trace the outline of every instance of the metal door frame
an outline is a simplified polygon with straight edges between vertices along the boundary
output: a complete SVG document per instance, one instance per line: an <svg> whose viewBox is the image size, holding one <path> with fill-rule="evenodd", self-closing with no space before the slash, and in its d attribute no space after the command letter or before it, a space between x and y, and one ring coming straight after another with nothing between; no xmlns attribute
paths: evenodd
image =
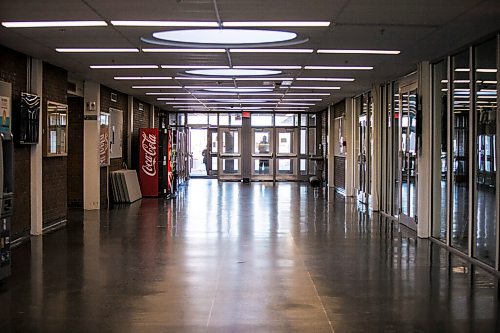
<svg viewBox="0 0 500 333"><path fill-rule="evenodd" d="M251 153L251 181L275 181L275 128L272 126L268 126L266 127L252 127L251 130L252 152ZM269 132L268 138L269 146L269 153L267 154L256 153L253 145L255 144L255 132ZM256 158L261 158L264 157L268 157L268 163L269 174L260 174L256 173L254 164Z"/></svg>
<svg viewBox="0 0 500 333"><path fill-rule="evenodd" d="M300 133L299 131L299 127L294 126L292 127L274 127L274 150L275 154L274 159L274 176L276 181L283 181L298 180L299 174L299 160L300 142L299 137ZM279 133L283 132L289 132L293 133L292 143L291 143L293 152L284 154L285 153L279 153L278 144ZM278 171L279 162L280 158L283 159L290 159L292 163L292 174L279 174Z"/></svg>
<svg viewBox="0 0 500 333"><path fill-rule="evenodd" d="M218 169L217 171L218 179L223 180L241 180L242 170L242 127L220 126L218 129ZM222 147L223 143L222 134L226 130L237 131L239 139L238 140L238 153L222 153ZM233 174L223 174L223 160L227 158L236 158L238 162L238 171Z"/></svg>

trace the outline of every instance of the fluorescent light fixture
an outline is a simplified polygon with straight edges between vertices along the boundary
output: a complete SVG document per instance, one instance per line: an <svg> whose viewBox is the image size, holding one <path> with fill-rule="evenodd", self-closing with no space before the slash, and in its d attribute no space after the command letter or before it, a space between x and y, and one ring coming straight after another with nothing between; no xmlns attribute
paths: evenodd
<svg viewBox="0 0 500 333"><path fill-rule="evenodd" d="M186 89L241 89L239 88L228 86L185 86ZM274 88L269 87L255 86L251 87L243 87L241 88L250 89L260 89L271 90Z"/></svg>
<svg viewBox="0 0 500 333"><path fill-rule="evenodd" d="M175 77L176 80L190 80L205 81L209 80L210 81L233 81L233 78L229 77L194 77L182 76L178 76L180 77Z"/></svg>
<svg viewBox="0 0 500 333"><path fill-rule="evenodd" d="M147 27L219 27L219 22L210 22L188 21L118 21L120 20L114 21L114 20L110 23L115 26L124 26Z"/></svg>
<svg viewBox="0 0 500 333"><path fill-rule="evenodd" d="M165 41L183 43L210 44L233 45L268 43L281 42L288 41L296 38L297 34L292 32L267 30L245 29L183 29L181 30L174 30L157 32L153 33L153 37Z"/></svg>
<svg viewBox="0 0 500 333"><path fill-rule="evenodd" d="M231 54L232 53L312 53L315 51L312 49L287 49L281 48L283 49L277 48L272 49L266 48L259 48L245 49L241 48L243 49L230 49Z"/></svg>
<svg viewBox="0 0 500 333"><path fill-rule="evenodd" d="M197 102L184 102L181 101L177 102L166 102L163 104L168 105L198 105L201 103Z"/></svg>
<svg viewBox="0 0 500 333"><path fill-rule="evenodd" d="M316 98L318 99L312 98L305 98L301 99L295 98L291 98L293 99L284 99L281 101L285 102L302 101L322 101L322 99Z"/></svg>
<svg viewBox="0 0 500 333"><path fill-rule="evenodd" d="M331 23L328 21L230 21L228 22L223 22L222 25L224 27L328 27Z"/></svg>
<svg viewBox="0 0 500 333"><path fill-rule="evenodd" d="M239 94L235 92L231 93L225 92L205 92L201 91L199 92L194 92L191 94L196 95L213 96L236 96Z"/></svg>
<svg viewBox="0 0 500 333"><path fill-rule="evenodd" d="M456 68L455 71L458 72L468 72L471 70L468 68Z"/></svg>
<svg viewBox="0 0 500 333"><path fill-rule="evenodd" d="M191 95L190 93L186 92L147 92L144 94L149 95L155 96L162 95Z"/></svg>
<svg viewBox="0 0 500 333"><path fill-rule="evenodd" d="M64 53L135 53L140 52L139 49L135 48L57 48L55 49L57 52Z"/></svg>
<svg viewBox="0 0 500 333"><path fill-rule="evenodd" d="M238 78L235 78L236 81L293 81L293 78L274 77L242 77Z"/></svg>
<svg viewBox="0 0 500 333"><path fill-rule="evenodd" d="M304 107L294 106L290 106L282 107L278 106L278 107L275 108L278 109L307 109L310 107Z"/></svg>
<svg viewBox="0 0 500 333"><path fill-rule="evenodd" d="M476 69L476 72L483 73L497 73L497 69Z"/></svg>
<svg viewBox="0 0 500 333"><path fill-rule="evenodd" d="M241 96L284 96L284 94L282 93L268 93L264 92L262 93L240 93Z"/></svg>
<svg viewBox="0 0 500 333"><path fill-rule="evenodd" d="M240 104L244 105L248 104L251 105L276 105L279 103L275 102L241 102L237 101L239 102L204 102L204 104L209 105L223 105Z"/></svg>
<svg viewBox="0 0 500 333"><path fill-rule="evenodd" d="M219 88L213 89L215 88L211 88L206 90L213 92L230 92L241 93L260 92L265 92L272 91L272 89L268 88Z"/></svg>
<svg viewBox="0 0 500 333"><path fill-rule="evenodd" d="M202 99L203 101L222 102L231 102L235 103L244 102L260 102L258 103L265 102L278 102L281 100L279 99Z"/></svg>
<svg viewBox="0 0 500 333"><path fill-rule="evenodd" d="M309 78L298 78L295 80L300 81L315 81L334 82L352 82L356 80L353 78L317 78L311 77Z"/></svg>
<svg viewBox="0 0 500 333"><path fill-rule="evenodd" d="M164 76L166 77L156 76L151 77L139 76L131 76L127 77L123 76L115 76L114 79L117 80L171 80L172 78L173 77Z"/></svg>
<svg viewBox="0 0 500 333"><path fill-rule="evenodd" d="M374 68L371 66L305 66L304 69L309 70L371 70Z"/></svg>
<svg viewBox="0 0 500 333"><path fill-rule="evenodd" d="M224 53L227 51L224 49L217 49L213 48L209 49L197 48L181 48L183 49L178 48L174 49L156 48L143 48L142 50L143 52L152 53Z"/></svg>
<svg viewBox="0 0 500 333"><path fill-rule="evenodd" d="M228 66L213 66L193 65L161 65L161 68L166 69L226 69L231 68Z"/></svg>
<svg viewBox="0 0 500 333"><path fill-rule="evenodd" d="M316 53L323 54L369 54L390 55L396 55L401 53L401 51L397 50L372 50L350 49L352 50L346 49L319 49Z"/></svg>
<svg viewBox="0 0 500 333"><path fill-rule="evenodd" d="M198 101L198 99L194 98L171 98L159 97L161 98L157 98L157 100L162 101Z"/></svg>
<svg viewBox="0 0 500 333"><path fill-rule="evenodd" d="M318 90L337 90L341 89L341 87L335 86L309 86L311 87L305 86L294 86L290 87L280 87L286 89L288 88L293 89L301 89Z"/></svg>
<svg viewBox="0 0 500 333"><path fill-rule="evenodd" d="M90 68L93 69L156 69L159 67L156 65L91 65Z"/></svg>
<svg viewBox="0 0 500 333"><path fill-rule="evenodd" d="M483 81L484 84L497 84L497 81Z"/></svg>
<svg viewBox="0 0 500 333"><path fill-rule="evenodd" d="M132 86L133 89L180 89L184 87L180 86L161 86L145 85L142 85L138 86Z"/></svg>
<svg viewBox="0 0 500 333"><path fill-rule="evenodd" d="M107 26L107 23L104 21L25 21L23 22L1 22L2 26L9 28L40 28L61 27L88 27L103 26Z"/></svg>
<svg viewBox="0 0 500 333"><path fill-rule="evenodd" d="M330 96L330 93L288 93L284 96Z"/></svg>
<svg viewBox="0 0 500 333"><path fill-rule="evenodd" d="M233 77L242 76L260 76L281 74L283 72L277 70L257 69L236 69L204 69L190 70L186 71L187 74L196 75L219 76L229 76Z"/></svg>
<svg viewBox="0 0 500 333"><path fill-rule="evenodd" d="M233 66L233 68L240 69L258 69L285 70L298 70L302 69L302 66L281 66L279 65L275 66L271 66L267 65L265 66Z"/></svg>
<svg viewBox="0 0 500 333"><path fill-rule="evenodd" d="M285 102L280 102L279 105L285 105L302 106L313 106L316 104L314 103L297 103L289 102L291 103Z"/></svg>

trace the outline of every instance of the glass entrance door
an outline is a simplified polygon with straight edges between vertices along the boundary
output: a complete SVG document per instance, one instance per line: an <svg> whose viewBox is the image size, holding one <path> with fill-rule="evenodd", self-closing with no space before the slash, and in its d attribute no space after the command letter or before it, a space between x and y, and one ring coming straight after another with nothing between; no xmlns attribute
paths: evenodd
<svg viewBox="0 0 500 333"><path fill-rule="evenodd" d="M400 91L400 175L400 222L413 229L416 229L417 203L417 134L416 130L417 126L417 97L416 84L408 87L403 87Z"/></svg>
<svg viewBox="0 0 500 333"><path fill-rule="evenodd" d="M241 128L224 128L220 127L218 134L218 155L219 159L218 172L219 179L228 180L234 179L238 181L241 177Z"/></svg>
<svg viewBox="0 0 500 333"><path fill-rule="evenodd" d="M369 158L368 131L369 129L368 118L366 114L359 115L359 151L357 160L358 168L358 200L363 203L368 203L368 197L369 193L368 189L369 179Z"/></svg>
<svg viewBox="0 0 500 333"><path fill-rule="evenodd" d="M274 137L272 128L252 128L252 140L253 144L252 149L252 180L274 180Z"/></svg>
<svg viewBox="0 0 500 333"><path fill-rule="evenodd" d="M216 128L209 128L207 131L207 149L206 153L207 171L209 176L217 176L218 166L218 132Z"/></svg>
<svg viewBox="0 0 500 333"><path fill-rule="evenodd" d="M295 128L276 128L276 136L275 140L276 154L276 180L296 180L298 176L297 169L297 157L299 141L298 138L298 130Z"/></svg>

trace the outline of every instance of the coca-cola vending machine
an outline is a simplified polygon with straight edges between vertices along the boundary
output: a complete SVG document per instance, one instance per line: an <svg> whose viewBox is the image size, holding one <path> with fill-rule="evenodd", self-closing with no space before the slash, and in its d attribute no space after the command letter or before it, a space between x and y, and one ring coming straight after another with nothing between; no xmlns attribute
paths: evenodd
<svg viewBox="0 0 500 333"><path fill-rule="evenodd" d="M141 128L139 138L139 180L141 191L143 196L157 197L159 195L158 186L158 153L159 149L158 145L159 139L159 133L158 129L152 128Z"/></svg>

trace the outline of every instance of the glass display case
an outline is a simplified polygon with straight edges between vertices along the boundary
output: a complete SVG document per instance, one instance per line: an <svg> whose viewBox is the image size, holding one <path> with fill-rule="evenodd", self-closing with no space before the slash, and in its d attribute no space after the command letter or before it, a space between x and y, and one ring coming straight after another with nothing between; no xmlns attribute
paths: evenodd
<svg viewBox="0 0 500 333"><path fill-rule="evenodd" d="M48 101L47 108L47 119L44 123L44 157L67 156L68 148L67 140L68 128L68 106L64 104Z"/></svg>

